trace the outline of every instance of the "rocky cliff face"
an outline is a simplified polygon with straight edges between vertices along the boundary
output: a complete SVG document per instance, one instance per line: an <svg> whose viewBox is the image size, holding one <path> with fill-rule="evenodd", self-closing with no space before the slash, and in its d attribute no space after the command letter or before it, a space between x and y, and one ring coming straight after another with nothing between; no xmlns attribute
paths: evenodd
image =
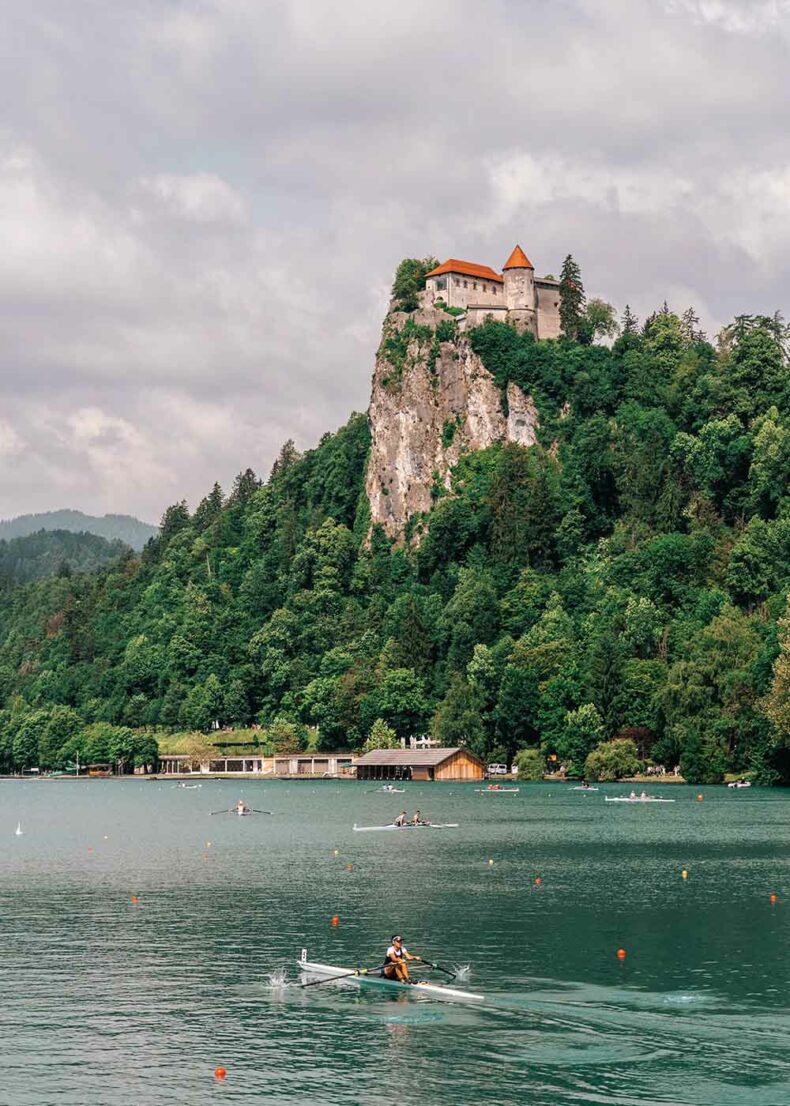
<svg viewBox="0 0 790 1106"><path fill-rule="evenodd" d="M377 356L369 414L372 433L372 444L366 482L373 523L381 523L389 537L402 538L407 521L413 514L430 511L438 487L451 488L450 471L463 454L482 449L502 440L529 446L535 443L538 418L534 402L512 383L507 389L507 415L503 409L499 388L447 313L426 306L411 315L391 311L385 320L382 340Z"/></svg>

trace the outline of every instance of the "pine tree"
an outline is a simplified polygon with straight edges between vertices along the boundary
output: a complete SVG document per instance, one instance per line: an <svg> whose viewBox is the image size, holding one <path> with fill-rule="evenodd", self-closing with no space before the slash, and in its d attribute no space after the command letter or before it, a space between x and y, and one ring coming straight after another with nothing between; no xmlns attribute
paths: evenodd
<svg viewBox="0 0 790 1106"><path fill-rule="evenodd" d="M626 304L625 309L622 316L621 329L623 335L628 335L637 333L638 327L638 319L636 315L632 313L629 304Z"/></svg>
<svg viewBox="0 0 790 1106"><path fill-rule="evenodd" d="M690 305L682 315L682 330L684 338L689 344L705 341L706 336L699 326L700 321L693 308Z"/></svg>
<svg viewBox="0 0 790 1106"><path fill-rule="evenodd" d="M563 264L560 277L560 319L562 330L566 337L576 340L584 316L586 305L586 299L581 277L580 267L569 253Z"/></svg>

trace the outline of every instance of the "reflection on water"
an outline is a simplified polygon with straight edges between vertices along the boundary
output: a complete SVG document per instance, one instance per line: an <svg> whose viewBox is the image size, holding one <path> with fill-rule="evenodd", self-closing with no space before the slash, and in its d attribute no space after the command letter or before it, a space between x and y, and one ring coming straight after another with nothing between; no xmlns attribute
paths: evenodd
<svg viewBox="0 0 790 1106"><path fill-rule="evenodd" d="M481 803L471 787L411 784L401 803L460 827L437 835L353 834L351 824L389 821L393 799L355 784L244 783L244 798L277 817L210 818L239 799L239 784L204 781L202 788L174 788L169 782L43 781L0 783L0 936L2 940L0 1024L4 1066L0 1097L3 1106L202 1104L212 1098L295 1106L302 1103L418 1106L618 1104L712 1106L790 1106L790 925L790 795L705 788L705 803L696 802L696 789L674 788L675 804L636 807L602 802L615 786L593 796L547 785L526 785L505 804ZM354 967L375 965L396 929L412 950L457 972L457 984L487 996L484 1005L437 1004L420 995L342 982L302 989L297 962L303 946L317 960ZM221 1084L212 1075L219 1064L228 1071Z"/></svg>

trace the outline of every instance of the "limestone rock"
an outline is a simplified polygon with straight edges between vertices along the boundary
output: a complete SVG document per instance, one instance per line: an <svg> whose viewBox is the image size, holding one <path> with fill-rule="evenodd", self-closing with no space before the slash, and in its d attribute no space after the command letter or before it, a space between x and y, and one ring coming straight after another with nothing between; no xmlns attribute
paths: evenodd
<svg viewBox="0 0 790 1106"><path fill-rule="evenodd" d="M369 413L372 441L366 484L373 524L380 523L390 537L401 538L410 515L431 510L437 488L451 489L451 470L463 454L486 448L498 441L513 441L527 447L535 443L539 417L532 399L512 382L507 389L507 415L503 409L498 386L464 337L457 334L441 342L435 333L438 326L442 337L450 316L426 305L412 315L395 312L388 313L376 362Z"/></svg>

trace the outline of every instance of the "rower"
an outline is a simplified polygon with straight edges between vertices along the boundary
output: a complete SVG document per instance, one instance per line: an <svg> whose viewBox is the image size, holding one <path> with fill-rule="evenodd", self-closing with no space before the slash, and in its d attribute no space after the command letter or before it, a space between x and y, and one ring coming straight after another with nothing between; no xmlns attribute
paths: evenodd
<svg viewBox="0 0 790 1106"><path fill-rule="evenodd" d="M240 799L237 803L237 813L247 813L250 809L244 801Z"/></svg>
<svg viewBox="0 0 790 1106"><path fill-rule="evenodd" d="M405 983L411 982L406 961L411 960L420 961L421 957L410 954L403 944L401 935L392 935L391 943L386 952L385 963L382 970L385 978L396 980Z"/></svg>
<svg viewBox="0 0 790 1106"><path fill-rule="evenodd" d="M424 821L419 810L416 810L412 820L412 825L418 826L424 824Z"/></svg>
<svg viewBox="0 0 790 1106"><path fill-rule="evenodd" d="M402 829L406 824L407 820L407 812L404 810L394 821L394 825Z"/></svg>

